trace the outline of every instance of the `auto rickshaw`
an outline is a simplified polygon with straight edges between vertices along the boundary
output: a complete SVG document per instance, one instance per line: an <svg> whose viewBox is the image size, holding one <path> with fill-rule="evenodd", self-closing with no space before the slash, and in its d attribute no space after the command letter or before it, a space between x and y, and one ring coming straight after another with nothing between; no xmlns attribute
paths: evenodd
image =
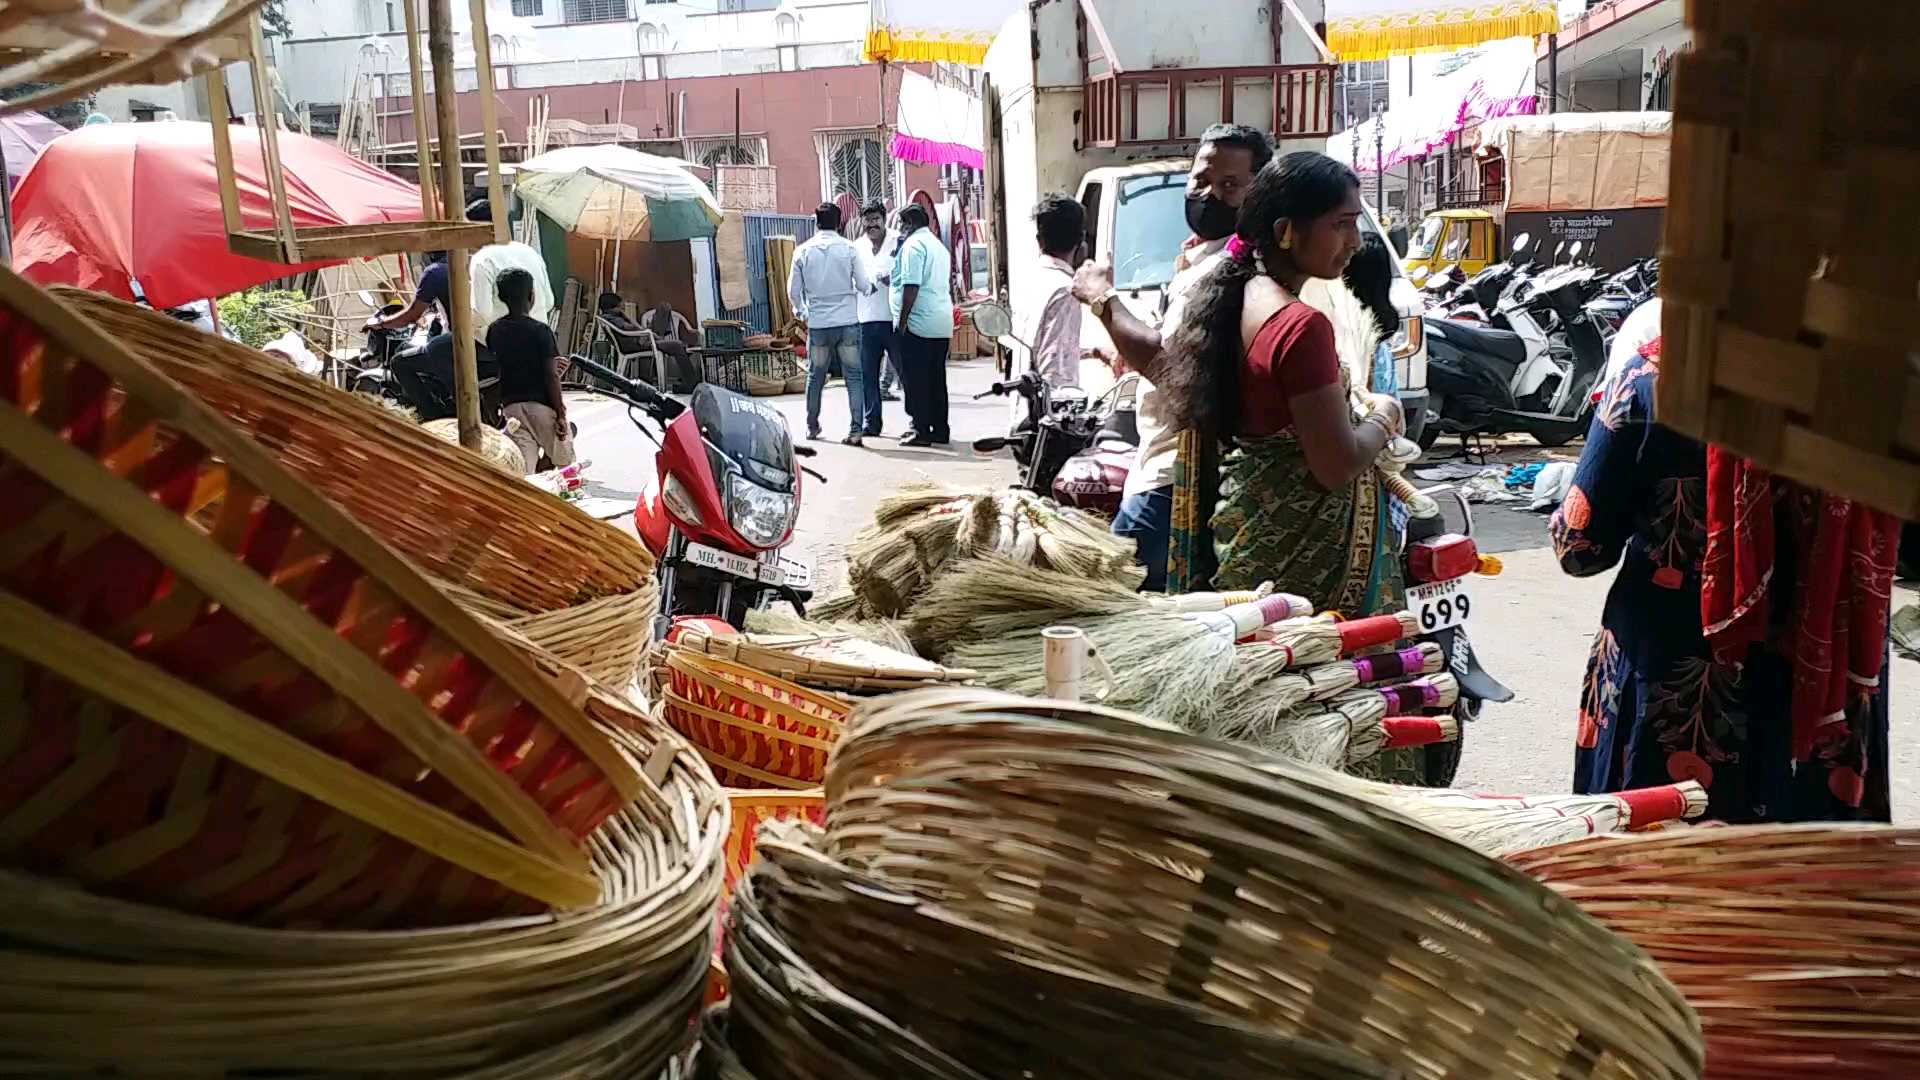
<svg viewBox="0 0 1920 1080"><path fill-rule="evenodd" d="M1428 214L1410 238L1402 265L1409 275L1417 276L1416 271L1423 266L1430 274L1452 264L1469 277L1500 259L1499 224L1492 212L1482 209L1449 209Z"/></svg>

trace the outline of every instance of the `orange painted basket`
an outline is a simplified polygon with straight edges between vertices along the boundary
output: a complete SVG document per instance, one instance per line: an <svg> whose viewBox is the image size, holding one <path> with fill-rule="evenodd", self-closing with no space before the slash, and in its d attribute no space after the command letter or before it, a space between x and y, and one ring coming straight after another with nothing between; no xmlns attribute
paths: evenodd
<svg viewBox="0 0 1920 1080"><path fill-rule="evenodd" d="M674 648L665 653L666 683L662 694L663 718L697 747L723 785L730 787L804 789L821 784L828 756L841 735L850 703L748 667L685 649Z"/></svg>
<svg viewBox="0 0 1920 1080"><path fill-rule="evenodd" d="M0 481L8 506L0 521L0 809L0 863L76 879L100 891L236 920L276 924L417 925L591 902L599 895L581 840L642 789L637 766L587 720L582 703L230 424L64 305L11 273L0 270Z"/></svg>
<svg viewBox="0 0 1920 1080"><path fill-rule="evenodd" d="M769 821L805 820L822 827L825 823L824 789L814 788L801 791L772 791L756 789L728 789L727 795L731 810L730 825L724 848L724 874L714 954L706 992L706 1004L710 1006L725 998L728 991L727 975L721 960L728 903L737 884L744 876L753 858L755 842L761 825Z"/></svg>

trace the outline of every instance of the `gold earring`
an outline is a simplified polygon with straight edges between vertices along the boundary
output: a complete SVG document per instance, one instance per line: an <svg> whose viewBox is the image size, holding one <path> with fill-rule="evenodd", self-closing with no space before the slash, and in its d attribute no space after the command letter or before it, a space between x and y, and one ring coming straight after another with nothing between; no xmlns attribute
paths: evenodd
<svg viewBox="0 0 1920 1080"><path fill-rule="evenodd" d="M1282 250L1290 250L1292 246L1292 233L1290 225L1283 230L1278 246Z"/></svg>

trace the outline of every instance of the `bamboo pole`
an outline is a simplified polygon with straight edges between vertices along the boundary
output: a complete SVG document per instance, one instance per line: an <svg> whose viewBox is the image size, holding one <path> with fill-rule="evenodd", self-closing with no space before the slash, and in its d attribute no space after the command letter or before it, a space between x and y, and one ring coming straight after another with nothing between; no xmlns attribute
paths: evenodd
<svg viewBox="0 0 1920 1080"><path fill-rule="evenodd" d="M459 146L451 0L428 0L428 31L439 132L454 134L440 155L441 201L451 221L465 202ZM473 315L471 304L467 249L448 250L449 316L454 364L454 387L459 445L477 451L480 447L480 418Z"/></svg>
<svg viewBox="0 0 1920 1080"><path fill-rule="evenodd" d="M480 109L489 201L495 228L494 243L507 244L511 239L508 227L508 212L500 175L499 145L490 35L486 20L486 0L470 0L470 16L476 63L476 78Z"/></svg>
<svg viewBox="0 0 1920 1080"><path fill-rule="evenodd" d="M429 117L426 107L423 70L419 49L419 30L415 4L409 0L403 0L404 24L406 30L415 145L416 174L420 191L423 220L431 221L440 218L434 188ZM387 142L385 126L382 121L378 140L383 148Z"/></svg>

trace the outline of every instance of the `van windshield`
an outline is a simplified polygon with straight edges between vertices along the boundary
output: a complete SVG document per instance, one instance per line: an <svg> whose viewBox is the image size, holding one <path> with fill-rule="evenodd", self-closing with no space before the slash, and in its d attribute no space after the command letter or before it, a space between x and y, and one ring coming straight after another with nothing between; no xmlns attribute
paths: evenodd
<svg viewBox="0 0 1920 1080"><path fill-rule="evenodd" d="M1115 269L1115 288L1123 291L1165 287L1174 275L1174 263L1189 232L1185 216L1186 175L1180 172L1126 179L1119 186L1115 205L1112 262Z"/></svg>
<svg viewBox="0 0 1920 1080"><path fill-rule="evenodd" d="M1409 242L1408 249L1408 256L1417 259L1424 259L1431 256L1446 219L1436 215L1425 219Z"/></svg>

